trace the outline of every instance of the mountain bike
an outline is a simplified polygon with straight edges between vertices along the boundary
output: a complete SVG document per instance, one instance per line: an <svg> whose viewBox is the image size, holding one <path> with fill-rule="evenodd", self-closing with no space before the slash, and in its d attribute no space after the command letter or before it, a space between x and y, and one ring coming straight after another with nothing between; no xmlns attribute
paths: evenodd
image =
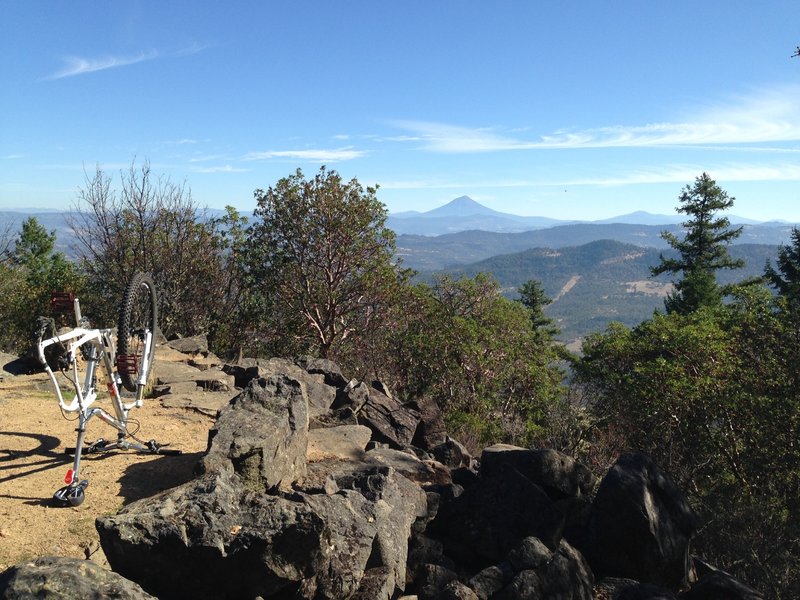
<svg viewBox="0 0 800 600"><path fill-rule="evenodd" d="M152 440L145 442L136 437L140 424L129 416L131 410L142 406L154 359L158 312L156 290L151 277L143 273L136 273L127 286L120 309L115 341L113 328L103 329L92 328L81 312L79 299L71 293L55 293L51 299L51 308L57 312L73 312L76 326L68 330L56 331L55 318L41 317L37 340L38 357L53 384L62 414L77 413L78 428L73 463L65 478L66 485L55 492L53 498L56 504L63 506L79 506L84 500L88 480L80 479L81 455L119 449L159 454L181 454ZM112 442L101 438L89 445L84 442L87 424L93 417L97 417L117 430L117 440ZM111 413L98 406L98 379L103 379L111 402ZM70 385L70 392L63 391L56 370Z"/></svg>

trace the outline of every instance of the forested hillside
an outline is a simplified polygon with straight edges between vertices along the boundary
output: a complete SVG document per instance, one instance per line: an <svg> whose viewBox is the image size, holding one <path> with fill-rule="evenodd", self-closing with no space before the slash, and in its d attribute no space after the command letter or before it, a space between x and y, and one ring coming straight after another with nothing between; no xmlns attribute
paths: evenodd
<svg viewBox="0 0 800 600"><path fill-rule="evenodd" d="M660 234L664 231L674 234L682 232L681 225L663 225L603 224L582 223L516 233L505 233L482 231L466 231L432 237L416 235L399 235L397 241L397 254L402 259L404 266L421 271L447 270L499 255L510 254L533 248L558 248L581 245L600 240L613 240L638 246L665 249L669 247ZM761 244L774 246L789 243L793 225L786 224L743 225L742 234L734 244Z"/></svg>
<svg viewBox="0 0 800 600"><path fill-rule="evenodd" d="M467 265L444 270L453 277L473 277L481 272L492 273L508 296L516 297L518 288L528 280L534 279L540 281L545 292L553 301L545 310L561 330L560 339L569 342L585 337L589 333L601 331L612 321L618 321L628 326L633 326L650 317L654 310L663 310L665 297L671 288L670 277L663 275L651 278L650 269L659 263L659 255L674 256L676 251L638 246L610 240L601 240L578 246L555 248L532 248L516 253L497 256ZM778 246L754 244L731 245L731 255L746 262L742 269L720 273L720 283L727 284L763 275L764 263L776 255ZM420 274L421 279L430 280L434 277L429 271Z"/></svg>

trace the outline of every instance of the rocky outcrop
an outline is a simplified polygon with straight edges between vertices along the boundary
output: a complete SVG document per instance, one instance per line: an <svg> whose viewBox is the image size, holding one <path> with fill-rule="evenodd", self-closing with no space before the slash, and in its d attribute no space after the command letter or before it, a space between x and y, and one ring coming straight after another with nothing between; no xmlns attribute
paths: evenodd
<svg viewBox="0 0 800 600"><path fill-rule="evenodd" d="M210 433L208 449L199 466L200 478L155 497L133 503L116 515L98 519L100 538L111 566L161 598L193 597L198 598L285 597L312 598L389 597L405 587L408 543L413 523L427 514L425 491L411 479L425 480L447 471L443 466L438 471L411 454L387 455L384 449L365 451L373 432L364 425L337 426L325 432L309 429L308 407L317 401L311 395L333 399L337 394L323 389L325 375L297 373L298 367L285 361L248 366L257 377L249 380L247 387L219 412L216 425ZM309 454L309 437L314 443Z"/></svg>
<svg viewBox="0 0 800 600"><path fill-rule="evenodd" d="M406 600L512 600L532 598L587 600L593 597L621 600L671 600L677 598L726 598L756 600L762 596L723 572L707 567L690 586L689 543L698 523L683 495L647 456L633 453L621 456L599 484L586 467L555 450L496 445L485 449L477 461L459 442L446 436L438 409L427 402L401 403L382 385L351 380L331 361L306 358L297 361L246 359L234 365L192 367L198 372L224 375L236 389L234 397L220 404L205 454L197 465L197 479L126 506L117 514L96 519L103 550L115 573L141 586L122 598L217 598ZM0 576L1 585L45 585L61 576L59 564L50 569L20 565ZM173 381L162 399L183 395L193 397L186 408L197 410L208 393L194 383L199 375L189 369ZM82 586L101 591L107 584L91 575L72 583L67 597L91 597ZM202 353L202 339L178 343L196 362L217 360ZM80 573L94 567L69 566Z"/></svg>

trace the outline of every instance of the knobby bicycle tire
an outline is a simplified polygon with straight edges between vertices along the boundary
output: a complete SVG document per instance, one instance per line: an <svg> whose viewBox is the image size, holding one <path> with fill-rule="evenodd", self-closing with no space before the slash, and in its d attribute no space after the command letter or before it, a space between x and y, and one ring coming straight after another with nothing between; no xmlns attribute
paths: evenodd
<svg viewBox="0 0 800 600"><path fill-rule="evenodd" d="M121 307L118 325L117 361L119 373L123 387L130 391L136 391L137 386L138 370L143 363L144 341L144 333L149 330L153 336L153 342L150 348L147 364L152 368L155 345L155 338L157 326L157 301L154 283L149 276L138 271L132 278L127 286ZM121 361L125 363L125 369L120 365Z"/></svg>

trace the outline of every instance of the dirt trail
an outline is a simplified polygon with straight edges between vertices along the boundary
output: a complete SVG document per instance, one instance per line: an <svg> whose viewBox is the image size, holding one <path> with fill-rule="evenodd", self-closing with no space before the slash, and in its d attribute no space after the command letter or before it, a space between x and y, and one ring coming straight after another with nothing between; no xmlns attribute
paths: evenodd
<svg viewBox="0 0 800 600"><path fill-rule="evenodd" d="M139 438L145 441L152 439L183 451L181 456L144 455L128 452L85 455L81 465L81 476L90 482L84 503L77 507L64 508L51 506L52 493L62 486L66 472L72 466L72 456L65 454L65 448L75 446L75 422L63 419L46 375L13 375L3 370L4 360L0 364L0 571L23 560L42 555L86 557L105 562L94 525L95 517L114 513L128 503L190 480L195 463L206 447L208 430L214 422L211 418L187 409L164 408L157 400L146 400L143 408L132 411L131 416L140 422ZM87 442L102 438L116 440L116 431L98 419L93 419L87 426ZM109 400L99 400L99 405L110 411Z"/></svg>

